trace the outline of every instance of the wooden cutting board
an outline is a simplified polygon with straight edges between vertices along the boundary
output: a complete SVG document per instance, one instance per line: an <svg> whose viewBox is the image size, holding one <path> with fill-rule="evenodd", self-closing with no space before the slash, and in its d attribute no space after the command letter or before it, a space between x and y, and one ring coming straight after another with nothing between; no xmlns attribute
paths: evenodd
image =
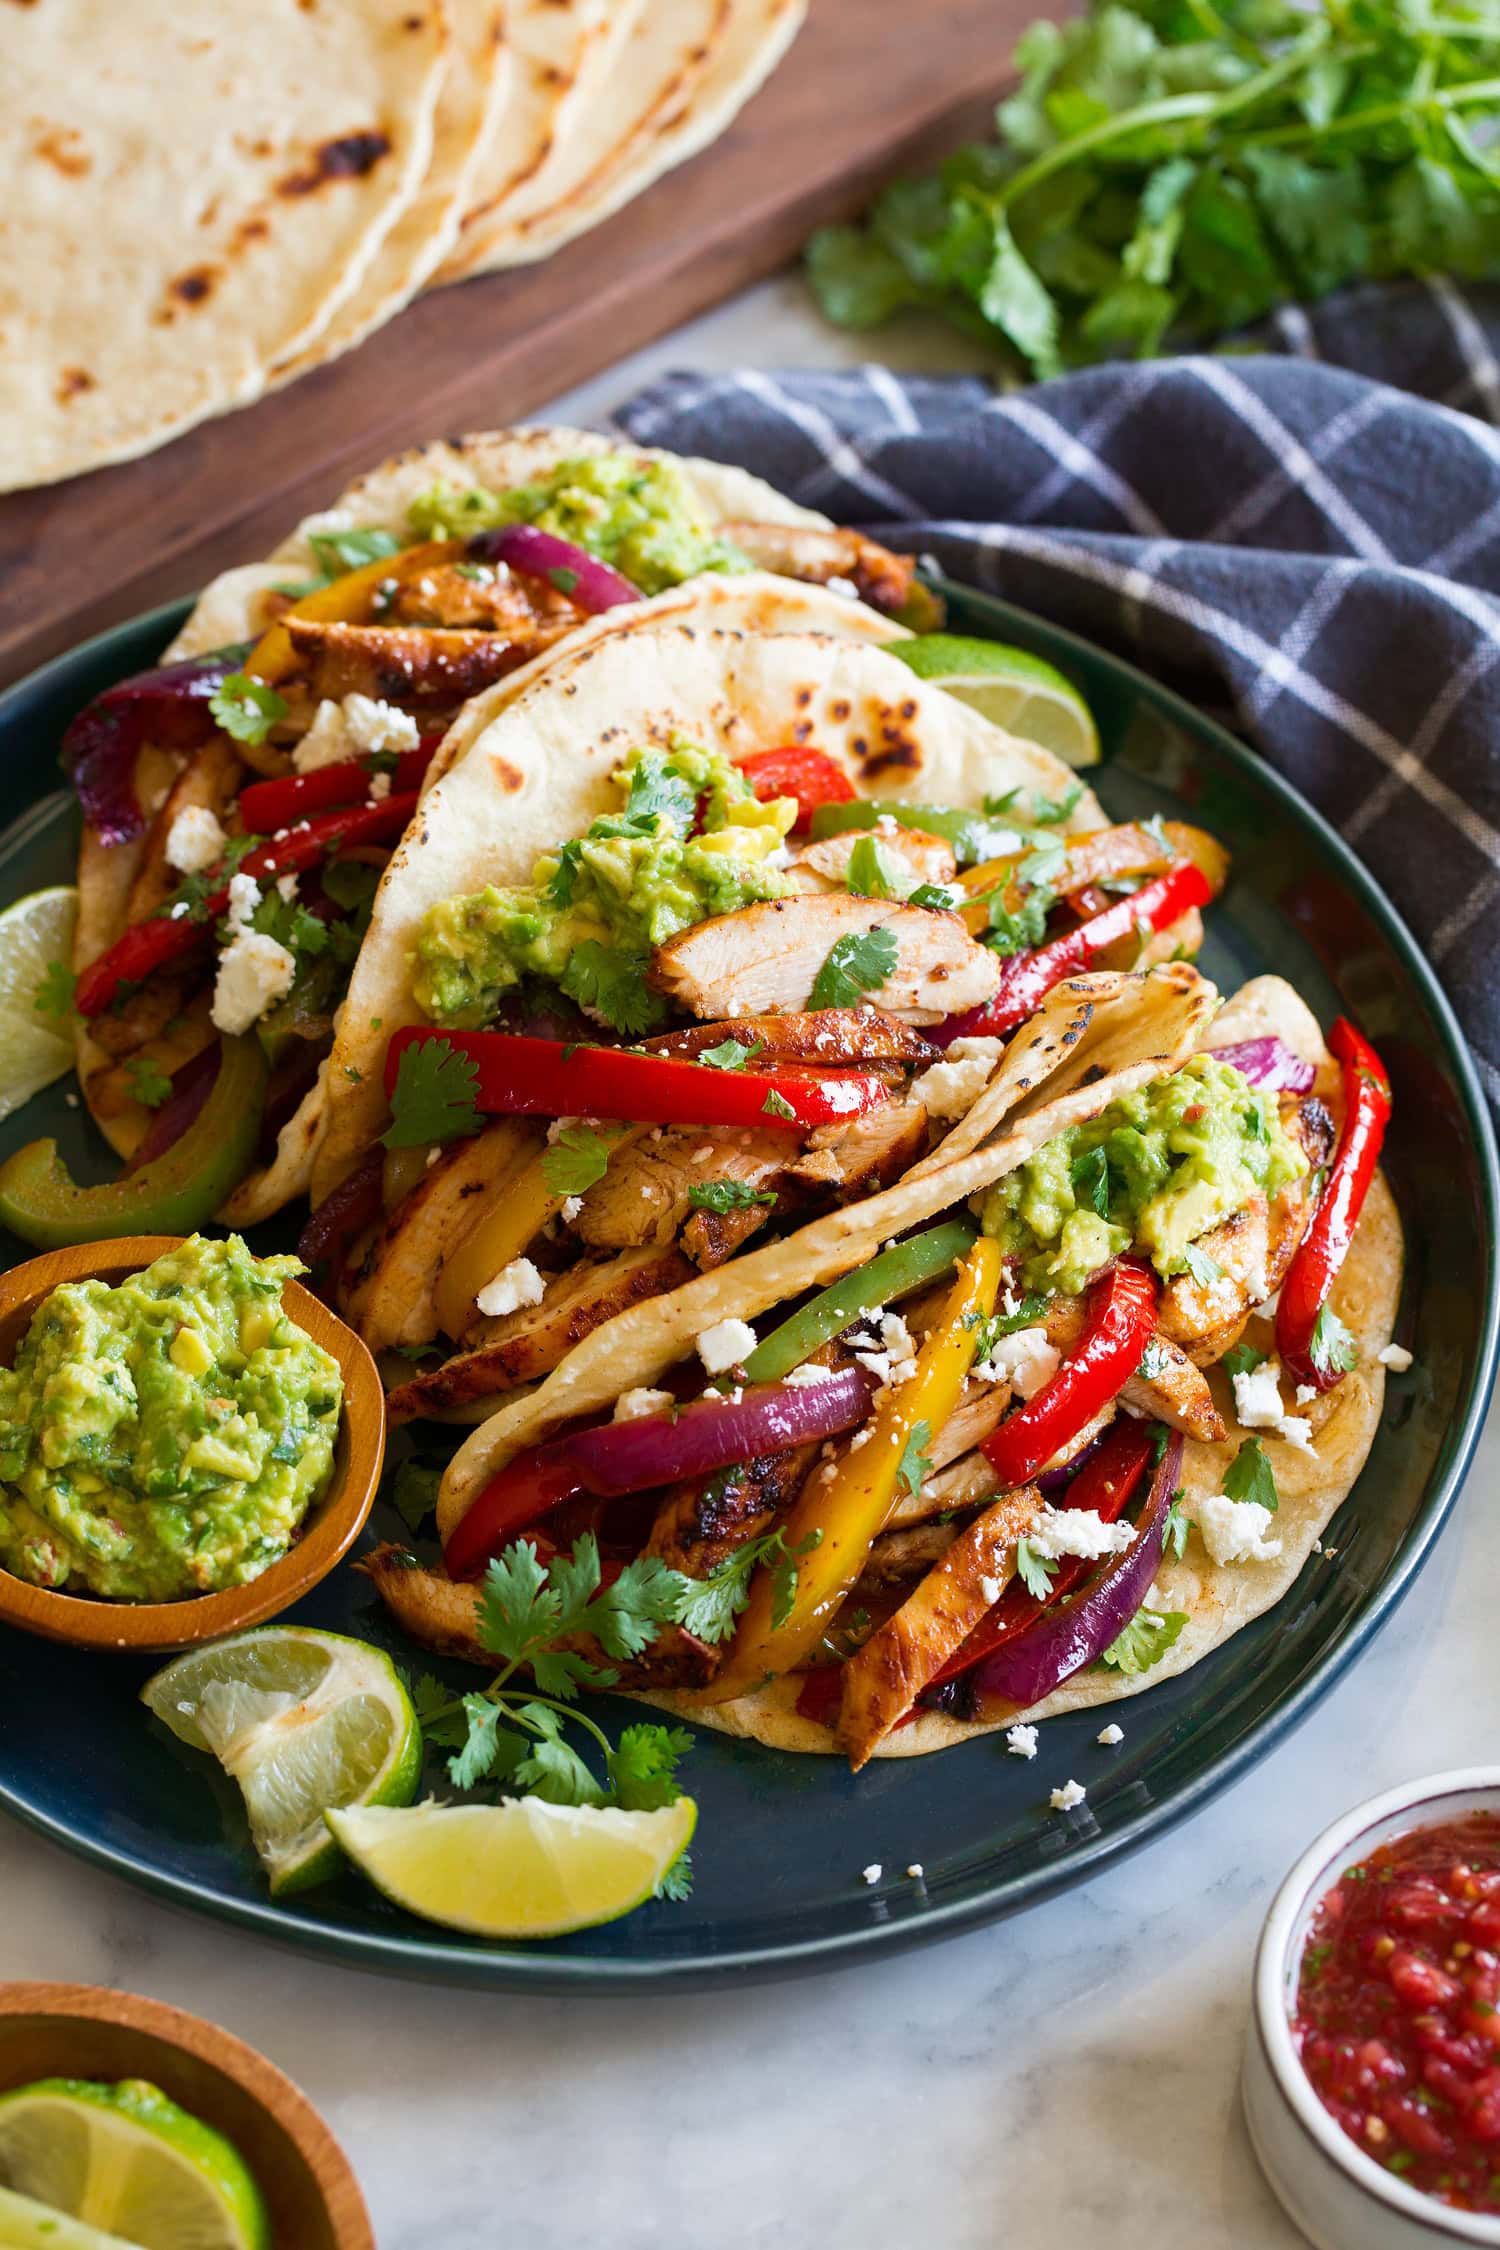
<svg viewBox="0 0 1500 2250"><path fill-rule="evenodd" d="M1036 12L1035 0L813 0L805 27L778 70L719 143L546 263L427 294L356 352L249 408L211 421L142 459L0 500L0 685L123 617L198 587L223 566L260 557L304 514L328 503L353 475L410 442L512 421L789 261L818 222L856 213L878 181L985 130L1018 32Z"/></svg>

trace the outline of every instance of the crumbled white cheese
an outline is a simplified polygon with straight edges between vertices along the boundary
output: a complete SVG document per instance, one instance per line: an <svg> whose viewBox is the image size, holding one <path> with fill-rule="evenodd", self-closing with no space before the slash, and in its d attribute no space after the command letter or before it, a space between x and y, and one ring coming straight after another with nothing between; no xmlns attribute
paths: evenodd
<svg viewBox="0 0 1500 2250"><path fill-rule="evenodd" d="M1314 1401L1319 1395L1316 1386L1307 1384L1298 1384L1295 1391L1295 1402L1299 1405L1305 1405Z"/></svg>
<svg viewBox="0 0 1500 2250"><path fill-rule="evenodd" d="M275 886L280 899L288 903L297 895L299 875L294 871L279 877Z"/></svg>
<svg viewBox="0 0 1500 2250"><path fill-rule="evenodd" d="M1276 1360L1268 1359L1256 1367L1233 1375L1236 1418L1243 1428L1275 1428L1284 1413L1279 1390L1280 1367Z"/></svg>
<svg viewBox="0 0 1500 2250"><path fill-rule="evenodd" d="M549 1146L555 1144L564 1132L582 1122L577 1115L557 1118L550 1122L546 1130L546 1140Z"/></svg>
<svg viewBox="0 0 1500 2250"><path fill-rule="evenodd" d="M391 703L354 693L338 701L327 699L320 702L311 724L291 753L295 771L305 774L330 764L348 762L362 754L386 750L403 751L417 747L420 733L414 720Z"/></svg>
<svg viewBox="0 0 1500 2250"><path fill-rule="evenodd" d="M944 1121L961 1118L973 1107L988 1083L1004 1043L994 1039L963 1039L952 1042L943 1061L933 1065L912 1083L912 1092L934 1118Z"/></svg>
<svg viewBox="0 0 1500 2250"><path fill-rule="evenodd" d="M1060 1364L1060 1354L1048 1340L1045 1329L1031 1326L996 1341L984 1364L974 1371L983 1379L990 1381L1009 1381L1022 1400L1029 1400L1049 1382Z"/></svg>
<svg viewBox="0 0 1500 2250"><path fill-rule="evenodd" d="M898 1313L880 1313L881 1349L855 1350L855 1358L875 1375L880 1384L895 1387L910 1379L915 1372L916 1346L903 1317Z"/></svg>
<svg viewBox="0 0 1500 2250"><path fill-rule="evenodd" d="M1377 1354L1378 1364L1395 1373L1406 1373L1414 1363L1414 1356L1407 1348L1395 1343L1389 1343Z"/></svg>
<svg viewBox="0 0 1500 2250"><path fill-rule="evenodd" d="M1127 1551L1134 1541L1137 1527L1124 1519L1108 1522L1095 1511L1069 1508L1057 1510L1047 1506L1026 1535L1031 1551L1049 1560L1067 1556L1093 1560Z"/></svg>
<svg viewBox="0 0 1500 2250"><path fill-rule="evenodd" d="M1301 1450L1309 1452L1313 1451L1313 1434L1311 1422L1307 1418L1288 1414L1283 1416L1277 1425L1278 1434L1288 1443Z"/></svg>
<svg viewBox="0 0 1500 2250"><path fill-rule="evenodd" d="M80 1097L77 1093L69 1091L64 1096L66 1106L71 1110L77 1110L80 1106Z"/></svg>
<svg viewBox="0 0 1500 2250"><path fill-rule="evenodd" d="M1207 1495L1197 1500L1195 1520L1209 1554L1216 1564L1226 1565L1244 1561L1276 1559L1282 1552L1282 1540L1267 1537L1273 1519L1270 1511L1254 1501L1237 1502L1222 1495Z"/></svg>
<svg viewBox="0 0 1500 2250"><path fill-rule="evenodd" d="M1097 1743L1103 1746L1114 1747L1124 1740L1124 1730L1116 1723L1109 1723L1096 1736Z"/></svg>
<svg viewBox="0 0 1500 2250"><path fill-rule="evenodd" d="M169 909L169 918L173 920L180 920L187 917L191 910L187 901L178 901Z"/></svg>
<svg viewBox="0 0 1500 2250"><path fill-rule="evenodd" d="M872 1887L880 1881L883 1871L881 1863L872 1863L863 1869L861 1879L868 1886Z"/></svg>
<svg viewBox="0 0 1500 2250"><path fill-rule="evenodd" d="M167 837L165 849L168 864L184 873L202 872L215 864L223 855L226 840L224 831L214 812L206 806L189 805L176 814Z"/></svg>
<svg viewBox="0 0 1500 2250"><path fill-rule="evenodd" d="M993 1607L1000 1599L1004 1590L1002 1581L989 1577L983 1577L980 1581L980 1593L987 1607Z"/></svg>
<svg viewBox="0 0 1500 2250"><path fill-rule="evenodd" d="M1029 1760L1037 1756L1038 1730L1035 1725L1017 1724L1007 1730L1005 1739L1008 1753Z"/></svg>
<svg viewBox="0 0 1500 2250"><path fill-rule="evenodd" d="M718 1374L744 1360L755 1349L756 1337L753 1328L743 1320L731 1318L713 1325L696 1337L696 1350L708 1374Z"/></svg>
<svg viewBox="0 0 1500 2250"><path fill-rule="evenodd" d="M261 890L253 876L245 873L237 873L231 877L228 889L227 921L231 931L244 932L262 899Z"/></svg>
<svg viewBox="0 0 1500 2250"><path fill-rule="evenodd" d="M817 1387L827 1380L830 1371L826 1366L807 1363L792 1369L782 1380L785 1386L793 1388Z"/></svg>
<svg viewBox="0 0 1500 2250"><path fill-rule="evenodd" d="M325 699L319 702L313 721L292 749L292 762L296 773L305 774L332 764L349 762L357 753L345 725L342 707L337 700Z"/></svg>
<svg viewBox="0 0 1500 2250"><path fill-rule="evenodd" d="M293 954L266 934L241 929L220 957L210 1018L217 1029L231 1037L247 1032L266 1010L284 998L295 978L296 964Z"/></svg>
<svg viewBox="0 0 1500 2250"><path fill-rule="evenodd" d="M614 1422L629 1421L665 1411L675 1402L671 1391L646 1387L639 1387L626 1392L617 1401L613 1417Z"/></svg>
<svg viewBox="0 0 1500 2250"><path fill-rule="evenodd" d="M583 1197L576 1195L565 1198L561 1207L560 1216L565 1224L571 1224L577 1217L583 1206Z"/></svg>
<svg viewBox="0 0 1500 2250"><path fill-rule="evenodd" d="M1083 1803L1086 1797L1086 1789L1075 1780L1069 1779L1062 1787L1053 1789L1049 1799L1051 1809L1058 1812L1070 1811Z"/></svg>
<svg viewBox="0 0 1500 2250"><path fill-rule="evenodd" d="M380 802L389 797L391 790L391 775L387 772L377 772L370 777L367 793L368 799L373 802Z"/></svg>
<svg viewBox="0 0 1500 2250"><path fill-rule="evenodd" d="M925 1870L921 1862L913 1862L908 1864L905 1872L909 1879L921 1882L924 1878Z"/></svg>
<svg viewBox="0 0 1500 2250"><path fill-rule="evenodd" d="M532 1260L522 1257L512 1261L477 1293L475 1301L478 1311L489 1317L498 1317L540 1302L545 1290L544 1279Z"/></svg>

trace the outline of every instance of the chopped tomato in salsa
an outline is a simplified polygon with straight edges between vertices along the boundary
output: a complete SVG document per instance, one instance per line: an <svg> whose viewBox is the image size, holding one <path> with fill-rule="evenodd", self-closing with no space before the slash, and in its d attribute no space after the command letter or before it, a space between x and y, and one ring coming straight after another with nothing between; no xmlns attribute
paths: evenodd
<svg viewBox="0 0 1500 2250"><path fill-rule="evenodd" d="M1302 1960L1293 2030L1309 2080L1334 2119L1370 2156L1417 2188L1459 2209L1500 2214L1500 1814L1477 1813L1444 1825L1420 1828L1393 1840L1347 1871L1318 1907Z"/></svg>

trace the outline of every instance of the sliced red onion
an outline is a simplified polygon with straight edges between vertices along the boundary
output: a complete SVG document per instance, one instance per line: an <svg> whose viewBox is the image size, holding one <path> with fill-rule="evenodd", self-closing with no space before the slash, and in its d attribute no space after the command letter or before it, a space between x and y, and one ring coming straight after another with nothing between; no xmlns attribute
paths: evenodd
<svg viewBox="0 0 1500 2250"><path fill-rule="evenodd" d="M1235 1067L1252 1085L1267 1091L1285 1091L1301 1094L1311 1090L1316 1078L1315 1066L1298 1058L1279 1037L1270 1034L1208 1051L1212 1058Z"/></svg>
<svg viewBox="0 0 1500 2250"><path fill-rule="evenodd" d="M973 1687L978 1706L997 1699L1025 1708L1040 1702L1065 1680L1097 1658L1115 1641L1143 1605L1161 1560L1167 1516L1179 1478L1183 1447L1182 1434L1172 1433L1145 1498L1132 1544L1122 1555L1110 1557L1067 1604L1043 1610L1033 1625L1000 1646L973 1671Z"/></svg>
<svg viewBox="0 0 1500 2250"><path fill-rule="evenodd" d="M644 598L639 589L628 579L577 544L534 525L514 524L474 535L466 545L476 559L496 561L533 576L546 578L591 615Z"/></svg>
<svg viewBox="0 0 1500 2250"><path fill-rule="evenodd" d="M560 1442L558 1450L572 1459L590 1492L610 1497L699 1476L836 1434L862 1420L875 1388L873 1376L860 1366L831 1371L816 1385L769 1384L746 1389L738 1399L702 1399L672 1414L655 1414L576 1433Z"/></svg>
<svg viewBox="0 0 1500 2250"><path fill-rule="evenodd" d="M170 1096L154 1113L146 1132L125 1170L135 1172L165 1153L197 1118L217 1078L222 1054L221 1044L215 1039L172 1074Z"/></svg>
<svg viewBox="0 0 1500 2250"><path fill-rule="evenodd" d="M62 737L61 760L70 776L87 822L105 846L121 843L142 832L147 818L136 796L134 778L137 755L148 738L174 748L193 747L213 731L208 702L247 654L249 643L137 674L110 687L72 720Z"/></svg>
<svg viewBox="0 0 1500 2250"><path fill-rule="evenodd" d="M1042 1471L1034 1480L1039 1491L1049 1498L1067 1489L1075 1477L1099 1449L1103 1442L1105 1431L1100 1431L1085 1445L1056 1467Z"/></svg>

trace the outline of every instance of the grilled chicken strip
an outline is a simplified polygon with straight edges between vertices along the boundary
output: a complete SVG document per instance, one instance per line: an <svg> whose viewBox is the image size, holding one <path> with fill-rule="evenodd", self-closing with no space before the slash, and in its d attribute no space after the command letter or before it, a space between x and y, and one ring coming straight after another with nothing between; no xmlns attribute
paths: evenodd
<svg viewBox="0 0 1500 2250"><path fill-rule="evenodd" d="M689 1126L663 1128L657 1138L649 1135L614 1153L607 1174L586 1192L571 1229L579 1240L596 1248L621 1249L636 1245L670 1243L692 1211L691 1189L727 1179L769 1194L785 1173L792 1146L787 1134L759 1127L732 1131ZM753 1207L757 1218L763 1219L768 1206Z"/></svg>
<svg viewBox="0 0 1500 2250"><path fill-rule="evenodd" d="M1016 1544L1033 1523L1043 1504L1034 1486L1007 1493L954 1540L901 1607L845 1663L837 1733L854 1769L858 1770L993 1606L1014 1571Z"/></svg>
<svg viewBox="0 0 1500 2250"><path fill-rule="evenodd" d="M917 830L899 828L893 825L879 831L848 831L805 845L794 853L786 874L797 891L816 892L847 887L849 860L858 843L874 838L892 864L896 877L908 885L951 883L956 871L956 858L947 842Z"/></svg>
<svg viewBox="0 0 1500 2250"><path fill-rule="evenodd" d="M882 927L896 940L897 961L876 995L881 1010L915 1024L931 1023L989 1000L998 988L1001 971L997 956L974 941L957 915L839 893L772 899L702 923L657 947L647 980L678 1006L704 1019L722 1019L741 1013L798 1011L806 1007L815 981L836 942Z"/></svg>
<svg viewBox="0 0 1500 2250"><path fill-rule="evenodd" d="M374 698L455 706L520 666L558 637L561 629L535 632L524 638L464 629L362 625L288 617L286 628L313 697L338 699L355 692Z"/></svg>
<svg viewBox="0 0 1500 2250"><path fill-rule="evenodd" d="M388 608L382 612L381 623L427 627L473 628L519 641L534 640L539 631L565 631L584 621L587 613L543 577L518 578L501 562L477 565L436 564L416 577L394 579Z"/></svg>
<svg viewBox="0 0 1500 2250"><path fill-rule="evenodd" d="M144 856L130 890L125 919L132 924L156 914L182 880L180 871L168 863L166 846L179 813L194 806L211 811L222 823L227 825L245 769L230 740L220 732L192 754L176 777L147 834Z"/></svg>
<svg viewBox="0 0 1500 2250"><path fill-rule="evenodd" d="M457 1583L436 1571L424 1568L407 1550L388 1544L376 1548L355 1566L371 1580L392 1618L412 1640L438 1654L477 1664L493 1674L497 1663L493 1652L485 1650L478 1632L480 1589L477 1584ZM705 1686L715 1667L717 1652L674 1628L636 1660L623 1662L606 1657L591 1637L577 1636L559 1643L617 1672L621 1687L668 1686L685 1688Z"/></svg>
<svg viewBox="0 0 1500 2250"><path fill-rule="evenodd" d="M704 1579L751 1539L761 1535L792 1505L819 1453L816 1441L777 1455L758 1457L706 1479L689 1480L670 1489L661 1504L644 1550L690 1578Z"/></svg>
<svg viewBox="0 0 1500 2250"><path fill-rule="evenodd" d="M765 1070L787 1064L839 1067L885 1063L919 1069L941 1059L941 1051L916 1030L873 1006L733 1017L722 1021L705 1023L653 1037L641 1043L648 1052L695 1057L731 1039L752 1050L754 1068Z"/></svg>
<svg viewBox="0 0 1500 2250"><path fill-rule="evenodd" d="M791 1168L791 1177L814 1186L833 1189L841 1202L853 1202L897 1180L926 1149L928 1112L919 1100L892 1100L856 1119L817 1128L808 1137L805 1153Z"/></svg>
<svg viewBox="0 0 1500 2250"><path fill-rule="evenodd" d="M477 1212L495 1196L540 1135L508 1118L496 1120L477 1136L451 1144L392 1213L365 1254L345 1304L345 1314L372 1351L427 1344L440 1332L434 1292L443 1260L473 1224Z"/></svg>
<svg viewBox="0 0 1500 2250"><path fill-rule="evenodd" d="M730 520L719 527L720 535L750 557L758 568L817 584L846 580L862 600L886 614L895 615L905 608L911 595L916 558L890 551L852 529Z"/></svg>
<svg viewBox="0 0 1500 2250"><path fill-rule="evenodd" d="M680 1285L692 1276L692 1268L676 1249L633 1249L604 1263L583 1262L549 1279L540 1303L482 1323L474 1332L474 1346L389 1393L387 1415L393 1425L464 1405L504 1391L550 1372L576 1343L619 1312Z"/></svg>

